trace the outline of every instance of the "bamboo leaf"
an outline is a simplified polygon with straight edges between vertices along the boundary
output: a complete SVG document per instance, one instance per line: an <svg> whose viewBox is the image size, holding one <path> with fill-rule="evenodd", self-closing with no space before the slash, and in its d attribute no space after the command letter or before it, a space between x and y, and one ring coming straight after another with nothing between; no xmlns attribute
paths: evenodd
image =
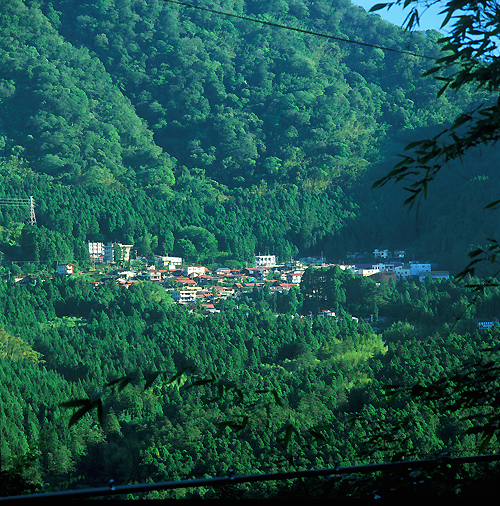
<svg viewBox="0 0 500 506"><path fill-rule="evenodd" d="M388 2L390 3L380 3L373 6L372 6L368 12L375 12L382 9L387 8L385 7L390 8L394 3L392 2Z"/></svg>
<svg viewBox="0 0 500 506"><path fill-rule="evenodd" d="M103 411L103 407L102 400L100 399L98 399L97 404L97 409L98 419L101 426L103 425L103 418L104 420Z"/></svg>
<svg viewBox="0 0 500 506"><path fill-rule="evenodd" d="M68 428L69 427L70 427L77 423L83 416L93 408L93 404L89 402L88 403L88 404L77 411L73 414L69 422Z"/></svg>

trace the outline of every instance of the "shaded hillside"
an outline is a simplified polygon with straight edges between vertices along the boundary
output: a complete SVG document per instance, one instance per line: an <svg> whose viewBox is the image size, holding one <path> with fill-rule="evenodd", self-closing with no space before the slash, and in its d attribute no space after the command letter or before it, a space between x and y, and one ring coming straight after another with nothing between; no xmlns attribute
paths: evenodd
<svg viewBox="0 0 500 506"><path fill-rule="evenodd" d="M128 186L154 186L164 189L173 184L172 169L179 175L185 168L231 186L248 186L265 178L269 183L296 183L307 189L323 189L336 182L360 177L377 157L377 140L388 131L438 123L450 118L465 102L434 97L438 88L432 79L419 79L430 60L318 37L199 11L156 0L144 2L77 2L66 0L36 3L22 0L10 0L3 4L2 31L2 112L6 148L23 147L22 153L39 171L75 184L98 182L110 187L117 181ZM343 1L327 3L297 2L224 3L219 9L377 45L437 55L436 33L413 36Z"/></svg>

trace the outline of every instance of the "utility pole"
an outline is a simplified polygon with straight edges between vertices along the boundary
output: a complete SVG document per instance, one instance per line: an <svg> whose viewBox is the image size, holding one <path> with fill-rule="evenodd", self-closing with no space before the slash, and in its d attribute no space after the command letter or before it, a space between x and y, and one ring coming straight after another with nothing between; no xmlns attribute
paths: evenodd
<svg viewBox="0 0 500 506"><path fill-rule="evenodd" d="M30 208L30 215L28 220L28 224L36 226L37 225L34 207L35 206L33 196L30 196L29 202Z"/></svg>

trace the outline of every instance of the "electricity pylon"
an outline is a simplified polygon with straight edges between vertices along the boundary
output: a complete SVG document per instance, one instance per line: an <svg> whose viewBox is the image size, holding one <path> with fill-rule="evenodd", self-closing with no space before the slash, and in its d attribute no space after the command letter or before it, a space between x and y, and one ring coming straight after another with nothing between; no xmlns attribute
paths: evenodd
<svg viewBox="0 0 500 506"><path fill-rule="evenodd" d="M0 207L4 206L19 207L24 207L28 206L30 210L29 215L27 222L28 225L32 225L37 226L35 211L35 202L33 196L30 196L29 199L4 198L0 198Z"/></svg>

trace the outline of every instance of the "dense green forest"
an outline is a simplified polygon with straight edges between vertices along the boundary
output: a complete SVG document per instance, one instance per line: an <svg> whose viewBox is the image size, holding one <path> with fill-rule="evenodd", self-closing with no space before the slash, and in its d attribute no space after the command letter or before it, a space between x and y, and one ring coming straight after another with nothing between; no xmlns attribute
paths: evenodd
<svg viewBox="0 0 500 506"><path fill-rule="evenodd" d="M171 303L161 287L146 282L121 291L113 282L96 291L85 277L57 278L25 287L11 281L0 285L1 392L2 464L7 467L31 452L38 456L26 476L31 483L59 486L71 478L73 486L100 486L109 478L126 483L220 476L232 467L238 475L289 468L291 456L297 469L382 461L398 455L408 458L425 457L445 450L456 456L476 453L480 436L464 432L474 422L461 420L463 413L443 412L435 406L402 399L393 407L384 406L383 385L411 383L417 379L427 381L455 370L470 357L478 357L485 345L499 345L499 329L477 332L474 316L490 314L500 308L500 289L491 288L475 306L468 306L472 296L469 290L452 282L415 284L411 282L378 284L334 268L322 273L325 291L338 294L337 318L298 318L303 306L321 308L326 302L309 300L309 286L305 284L296 304L286 312L287 300L273 301L276 296L263 294L248 314L237 309L203 318ZM244 392L245 403L231 390L219 402L206 402L218 396L211 382L189 389L190 376L170 385L157 381L146 391L140 382L104 397L105 420L101 427L93 411L68 429L72 409L62 409L59 403L101 391L106 382L128 375L165 371L170 377L187 365L196 368L200 378L210 374ZM387 427L408 415L412 421L395 440L365 457L360 453L376 422L382 420ZM370 312L375 304L387 318L379 335L360 318L354 320L348 311ZM289 424L297 428L298 435L285 452L277 442L281 429ZM238 422L246 415L249 421L243 431L220 430L222 421ZM323 426L322 439L313 439L307 430ZM362 414L367 423L348 424L350 416ZM276 483L255 493L266 494L276 492ZM496 452L498 444L494 437L487 449ZM276 304L283 309L279 315L270 310Z"/></svg>
<svg viewBox="0 0 500 506"><path fill-rule="evenodd" d="M417 215L403 208L400 188L391 185L372 192L372 183L391 170L407 143L436 134L462 112L477 106L488 94L464 85L458 93L448 90L436 98L441 82L422 76L441 52L438 32L407 32L343 0L199 1L196 5L353 41L334 40L154 0L6 0L0 3L0 200L36 198L37 227L26 225L27 208L0 205L0 412L2 473L23 465L23 480L36 487L102 486L112 477L119 484L223 475L231 467L237 474L365 463L430 456L447 450L454 456L476 454L483 441L466 415L489 415L489 406L460 411L445 410L437 400L425 403L411 397L384 404L383 386L422 383L450 374L500 342L498 327L479 333L476 319L499 316L500 290L495 285L476 295L460 282L403 281L378 283L337 269L306 271L300 289L276 295L265 289L244 312L233 308L205 317L175 305L162 287L146 282L121 290L111 281L96 291L85 276L39 278L35 285L19 285L6 273L51 272L58 261L88 265L87 240L132 243L138 255L174 253L192 264L243 267L259 251L268 251L282 259L322 252L330 261L344 260L347 251L373 251L374 247L402 248L415 257L456 273L464 267L466 250L500 233L498 220L479 211L498 196L497 148L488 148L440 173ZM103 391L104 424L93 411L69 427L72 411L59 404ZM188 365L187 373L171 384L157 380L146 390L140 376L162 371L169 378ZM237 494L268 498L282 489L272 482ZM103 386L127 374L138 378L120 392ZM151 493L148 498L189 497L194 492ZM335 310L337 317L311 318L321 309ZM287 446L282 441L287 426L297 429ZM214 499L218 494L203 488L193 494ZM493 436L486 451L498 452L498 440ZM363 318L382 317L374 330Z"/></svg>

